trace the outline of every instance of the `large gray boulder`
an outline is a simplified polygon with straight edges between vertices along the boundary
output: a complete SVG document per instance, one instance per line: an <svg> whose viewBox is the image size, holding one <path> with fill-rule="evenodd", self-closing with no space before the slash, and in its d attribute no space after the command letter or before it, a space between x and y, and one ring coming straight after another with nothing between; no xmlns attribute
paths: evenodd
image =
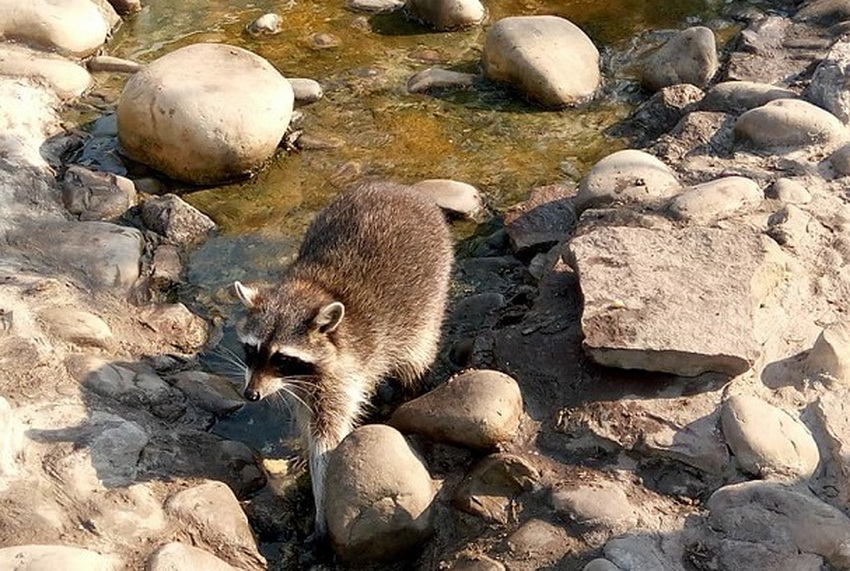
<svg viewBox="0 0 850 571"><path fill-rule="evenodd" d="M778 99L743 113L737 120L734 127L735 137L756 149L772 151L785 148L798 148L810 145L837 143L847 139L847 130L838 118L829 112L808 102L796 99Z"/></svg>
<svg viewBox="0 0 850 571"><path fill-rule="evenodd" d="M174 51L154 61L128 81L119 100L117 114L119 137L124 150L129 156L177 179L192 183L212 184L240 177L260 167L275 151L291 119L294 97L290 83L266 60L244 49L222 44L195 44Z"/></svg>
<svg viewBox="0 0 850 571"><path fill-rule="evenodd" d="M86 56L97 50L106 40L112 24L97 3L90 0L64 0L60 2L48 0L4 0L3 8L0 12L0 38L17 40L61 53L76 56Z"/></svg>
<svg viewBox="0 0 850 571"><path fill-rule="evenodd" d="M646 86L653 90L677 84L686 83L701 87L707 85L718 69L718 61L714 33L708 28L699 26L686 29L678 33L648 58L644 64L643 81Z"/></svg>
<svg viewBox="0 0 850 571"><path fill-rule="evenodd" d="M525 16L505 18L495 23L487 32L483 52L483 63L486 76L496 81L505 83L517 89L527 97L548 108L560 108L578 103L591 97L600 85L599 52L592 42L582 30L570 21L554 16Z"/></svg>

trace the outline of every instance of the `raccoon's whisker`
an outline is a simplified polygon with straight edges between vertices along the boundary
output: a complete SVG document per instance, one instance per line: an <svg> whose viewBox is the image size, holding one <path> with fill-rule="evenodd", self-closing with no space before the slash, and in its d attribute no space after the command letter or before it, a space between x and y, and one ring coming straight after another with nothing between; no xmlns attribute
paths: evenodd
<svg viewBox="0 0 850 571"><path fill-rule="evenodd" d="M219 344L214 350L220 350L229 355L239 362L243 362L242 357L237 353L225 345Z"/></svg>
<svg viewBox="0 0 850 571"><path fill-rule="evenodd" d="M294 411L291 404L285 396L279 392L275 392L269 400L277 406L280 407L281 402L288 412L290 416L294 414Z"/></svg>
<svg viewBox="0 0 850 571"><path fill-rule="evenodd" d="M294 387L285 386L281 389L285 394L293 398L297 402L303 406L309 413L313 414L313 409L304 399L297 395L293 389Z"/></svg>

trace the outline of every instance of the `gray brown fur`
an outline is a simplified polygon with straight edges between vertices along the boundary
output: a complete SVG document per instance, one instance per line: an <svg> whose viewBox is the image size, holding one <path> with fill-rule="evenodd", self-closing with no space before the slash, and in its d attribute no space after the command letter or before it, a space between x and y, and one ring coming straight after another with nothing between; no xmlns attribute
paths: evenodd
<svg viewBox="0 0 850 571"><path fill-rule="evenodd" d="M309 443L311 473L317 510L316 531L324 534L324 476L328 454L353 429L380 380L391 375L411 386L416 383L435 360L446 303L452 259L450 233L440 210L429 200L409 188L387 184L368 184L344 194L322 211L308 228L296 260L286 272L278 286L267 291L254 291L237 284L237 290L250 309L246 320L240 327L240 337L261 347L254 367L248 372L246 394L262 398L282 388L296 396L298 425ZM279 379L266 360L276 351L312 362L317 370L310 378ZM342 315L336 302L345 306Z"/></svg>

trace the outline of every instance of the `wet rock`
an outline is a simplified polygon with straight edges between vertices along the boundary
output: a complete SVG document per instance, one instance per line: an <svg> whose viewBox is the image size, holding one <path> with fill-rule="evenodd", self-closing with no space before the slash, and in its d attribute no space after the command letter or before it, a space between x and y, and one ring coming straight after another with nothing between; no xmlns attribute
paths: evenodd
<svg viewBox="0 0 850 571"><path fill-rule="evenodd" d="M785 206L771 216L768 220L767 234L779 244L793 248L799 248L805 245L808 241L809 233L808 229L813 220L809 214L794 205L790 204Z"/></svg>
<svg viewBox="0 0 850 571"><path fill-rule="evenodd" d="M674 128L684 115L692 109L696 103L703 99L704 92L696 86L689 84L679 84L661 88L635 110L623 127L625 134L634 138L636 146L644 146L658 137Z"/></svg>
<svg viewBox="0 0 850 571"><path fill-rule="evenodd" d="M178 245L185 245L202 239L215 227L215 223L207 216L174 194L167 194L162 196L149 198L141 206L141 217L146 227L165 237L171 242Z"/></svg>
<svg viewBox="0 0 850 571"><path fill-rule="evenodd" d="M714 33L708 28L700 26L689 28L678 33L648 58L643 67L643 83L653 91L676 84L686 83L701 87L705 86L712 78L718 69L718 61Z"/></svg>
<svg viewBox="0 0 850 571"><path fill-rule="evenodd" d="M505 566L501 563L485 555L479 554L466 554L459 557L450 568L453 571L505 571Z"/></svg>
<svg viewBox="0 0 850 571"><path fill-rule="evenodd" d="M836 150L830 157L829 162L836 174L840 176L845 176L850 175L850 145L843 145Z"/></svg>
<svg viewBox="0 0 850 571"><path fill-rule="evenodd" d="M817 444L807 428L786 412L752 396L738 395L730 398L724 402L721 417L724 435L729 446L741 467L747 472L766 479L776 478L785 479L807 479L813 475L820 461Z"/></svg>
<svg viewBox="0 0 850 571"><path fill-rule="evenodd" d="M769 198L774 198L784 203L795 204L806 204L811 202L812 198L811 194L803 184L795 179L782 177L778 179L767 189L766 194Z"/></svg>
<svg viewBox="0 0 850 571"><path fill-rule="evenodd" d="M137 62L112 56L101 55L90 58L86 63L87 68L93 72L103 72L133 74L141 70L145 66Z"/></svg>
<svg viewBox="0 0 850 571"><path fill-rule="evenodd" d="M480 449L490 449L501 443L510 441L516 434L523 408L521 394L517 383L509 376L496 371L484 370L469 370L457 376L423 396L408 402L399 407L390 419L390 424L402 431L422 433L432 439Z"/></svg>
<svg viewBox="0 0 850 571"><path fill-rule="evenodd" d="M123 16L129 15L141 11L142 7L141 4L141 0L109 0L109 3L117 13Z"/></svg>
<svg viewBox="0 0 850 571"><path fill-rule="evenodd" d="M223 559L237 568L249 570L261 570L266 568L266 562L258 550L246 517L232 491L222 482L208 481L199 485L179 492L169 498L165 505L166 511L189 525L196 530L192 536L197 546L218 553Z"/></svg>
<svg viewBox="0 0 850 571"><path fill-rule="evenodd" d="M706 505L709 511L709 524L720 536L718 550L733 547L735 543L756 544L775 554L795 559L801 554L811 554L821 556L831 568L844 569L850 567L850 519L840 511L824 503L809 492L772 482L753 481L724 487L712 494Z"/></svg>
<svg viewBox="0 0 850 571"><path fill-rule="evenodd" d="M275 13L267 13L252 21L246 28L247 33L254 37L279 34L282 30L283 22L283 18L279 15Z"/></svg>
<svg viewBox="0 0 850 571"><path fill-rule="evenodd" d="M675 195L681 186L672 170L655 157L642 151L628 149L615 152L597 162L580 184L575 200L576 209L580 211L592 207L601 207L620 202L644 204L649 203Z"/></svg>
<svg viewBox="0 0 850 571"><path fill-rule="evenodd" d="M510 552L523 558L534 557L538 564L547 565L559 560L571 550L571 542L565 530L540 519L530 519L524 523L512 534L507 539L507 545Z"/></svg>
<svg viewBox="0 0 850 571"><path fill-rule="evenodd" d="M168 244L162 244L155 249L153 259L151 264L150 283L151 288L156 290L165 291L182 281L181 277L183 266L180 258L179 249L176 245Z"/></svg>
<svg viewBox="0 0 850 571"><path fill-rule="evenodd" d="M568 486L553 490L551 499L552 507L559 516L576 525L582 532L606 536L623 533L635 527L638 522L637 508L632 504L622 487L614 482L601 482L597 484L589 484L576 487Z"/></svg>
<svg viewBox="0 0 850 571"><path fill-rule="evenodd" d="M620 568L607 559L602 558L598 558L589 562L583 567L582 571L620 571Z"/></svg>
<svg viewBox="0 0 850 571"><path fill-rule="evenodd" d="M850 123L850 96L848 92L850 85L850 39L842 38L833 44L827 56L817 66L805 94L808 100L830 112L845 124Z"/></svg>
<svg viewBox="0 0 850 571"><path fill-rule="evenodd" d="M186 353L194 352L200 349L207 341L207 325L203 318L193 313L182 303L160 304L149 306L140 312L139 321L158 334L175 348Z"/></svg>
<svg viewBox="0 0 850 571"><path fill-rule="evenodd" d="M748 178L737 176L729 176L687 188L672 200L668 208L675 218L699 224L710 224L733 215L742 211L752 209L762 201L763 195L757 184Z"/></svg>
<svg viewBox="0 0 850 571"><path fill-rule="evenodd" d="M699 105L700 109L707 111L719 111L731 113L740 113L766 104L771 101L778 99L788 99L795 98L798 94L788 89L768 84L746 81L724 81L711 88Z"/></svg>
<svg viewBox="0 0 850 571"><path fill-rule="evenodd" d="M136 195L136 190L132 181L122 176L104 172L97 172L78 165L72 165L67 170L64 176L62 189L63 203L69 212L78 216L82 220L105 220L118 218L135 203Z"/></svg>
<svg viewBox="0 0 850 571"><path fill-rule="evenodd" d="M482 199L478 189L471 185L462 182L445 179L429 179L415 183L412 188L429 197L443 210L449 214L466 218L473 219L481 213L484 207Z"/></svg>
<svg viewBox="0 0 850 571"><path fill-rule="evenodd" d="M391 12L402 8L405 4L405 0L347 0L346 7L354 11L370 13L382 13Z"/></svg>
<svg viewBox="0 0 850 571"><path fill-rule="evenodd" d="M95 3L88 0L69 0L61 2L30 2L18 0L7 0L0 16L0 37L38 46L61 53L76 56L85 56L97 50L106 40L111 27Z"/></svg>
<svg viewBox="0 0 850 571"><path fill-rule="evenodd" d="M178 49L156 60L130 78L119 99L117 110L119 136L123 149L131 158L155 168L174 178L191 183L212 184L242 176L258 168L274 153L291 119L294 98L290 84L267 61L252 53L234 46L200 43Z"/></svg>
<svg viewBox="0 0 850 571"><path fill-rule="evenodd" d="M463 73L432 67L417 73L408 80L407 89L410 93L424 93L438 89L450 89L467 88L473 86L478 76L468 73Z"/></svg>
<svg viewBox="0 0 850 571"><path fill-rule="evenodd" d="M116 571L122 567L115 560L95 552L80 548L61 545L23 545L12 547L0 548L0 568L17 571L51 571L59 569L66 571Z"/></svg>
<svg viewBox="0 0 850 571"><path fill-rule="evenodd" d="M837 143L847 138L847 132L840 120L827 111L810 103L796 99L778 99L746 112L739 117L734 126L736 138L758 149L771 150L802 147L814 144Z"/></svg>
<svg viewBox="0 0 850 571"><path fill-rule="evenodd" d="M3 489L4 480L16 474L24 443L23 430L11 407L6 399L0 396L0 490Z"/></svg>
<svg viewBox="0 0 850 571"><path fill-rule="evenodd" d="M510 239L512 248L519 254L545 251L571 236L576 227L577 219L573 199L575 192L572 186L564 185L550 185L533 189L527 200L508 209L504 215L505 229Z"/></svg>
<svg viewBox="0 0 850 571"><path fill-rule="evenodd" d="M640 534L630 534L615 538L607 542L603 550L605 558L615 564L615 569L629 570L682 571L683 567L684 553L682 542L679 534L655 533L642 533Z"/></svg>
<svg viewBox="0 0 850 571"><path fill-rule="evenodd" d="M209 552L187 544L176 542L172 542L162 546L153 553L148 561L146 571L188 571L193 569L209 571L237 571L230 565Z"/></svg>
<svg viewBox="0 0 850 571"><path fill-rule="evenodd" d="M91 77L85 69L75 63L60 56L32 50L26 47L5 43L0 46L0 75L16 77L28 78L38 83L45 83L61 99L69 99L78 97L91 86Z"/></svg>
<svg viewBox="0 0 850 571"><path fill-rule="evenodd" d="M506 301L503 294L495 292L485 292L466 297L456 302L452 309L452 327L462 332L473 333L483 327L494 313L505 305Z"/></svg>
<svg viewBox="0 0 850 571"><path fill-rule="evenodd" d="M512 515L512 508L515 497L524 491L529 491L537 487L540 476L539 471L525 458L511 454L501 453L488 456L479 462L464 479L454 495L453 504L456 508L481 518L489 522L508 523Z"/></svg>
<svg viewBox="0 0 850 571"><path fill-rule="evenodd" d="M486 35L482 58L486 76L496 81L503 82L519 90L522 94L546 107L559 108L575 104L587 99L593 95L600 83L599 52L582 30L569 21L555 16L525 16L504 18L491 26Z"/></svg>
<svg viewBox="0 0 850 571"><path fill-rule="evenodd" d="M807 370L816 375L827 384L850 384L850 320L845 320L834 323L828 326L821 332L807 358L806 365Z"/></svg>
<svg viewBox="0 0 850 571"><path fill-rule="evenodd" d="M431 506L434 492L428 471L400 433L386 425L368 425L356 429L330 454L326 492L326 510L329 533L334 548L343 559L353 562L362 562L380 559L392 559L414 548L431 533Z"/></svg>
<svg viewBox="0 0 850 571"><path fill-rule="evenodd" d="M243 405L244 401L229 380L200 371L184 371L169 377L170 382L184 393L190 402L203 409L218 415L225 415L234 411Z"/></svg>
<svg viewBox="0 0 850 571"><path fill-rule="evenodd" d="M754 309L773 287L775 265L761 236L744 227L725 230L700 227L666 230L618 227L600 227L569 242L569 254L578 273L584 301L581 323L585 337L584 347L595 361L606 366L667 372L683 376L695 376L708 371L737 375L749 369L759 352L759 345L754 337Z"/></svg>
<svg viewBox="0 0 850 571"><path fill-rule="evenodd" d="M303 105L313 103L322 99L323 95L323 90L319 82L313 79L305 78L289 78L288 81L292 87L295 101L296 104Z"/></svg>
<svg viewBox="0 0 850 571"><path fill-rule="evenodd" d="M83 347L89 346L93 347L108 348L112 340L112 332L108 324L99 317L88 312L71 307L53 307L40 312L39 316L45 323L52 334L65 341Z"/></svg>
<svg viewBox="0 0 850 571"><path fill-rule="evenodd" d="M149 441L148 433L138 424L110 413L95 411L91 413L90 422L83 428L83 442L87 443L90 464L96 468L98 480L106 487L126 486L134 482L138 473L137 463L141 452Z"/></svg>
<svg viewBox="0 0 850 571"><path fill-rule="evenodd" d="M409 16L430 26L439 31L445 31L472 27L482 22L486 15L486 10L479 0L407 0L405 4L405 11Z"/></svg>

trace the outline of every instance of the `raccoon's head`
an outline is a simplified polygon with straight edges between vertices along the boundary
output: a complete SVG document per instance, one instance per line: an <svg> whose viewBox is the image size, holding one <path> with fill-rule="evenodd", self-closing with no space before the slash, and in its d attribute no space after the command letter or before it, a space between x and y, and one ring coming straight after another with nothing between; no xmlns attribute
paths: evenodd
<svg viewBox="0 0 850 571"><path fill-rule="evenodd" d="M345 314L344 304L329 298L327 294L303 284L285 284L274 290L266 291L234 282L234 288L239 298L248 310L247 315L237 326L237 333L245 352L246 374L245 399L255 401L282 390L304 404L311 399L315 380L336 356L336 336Z"/></svg>

